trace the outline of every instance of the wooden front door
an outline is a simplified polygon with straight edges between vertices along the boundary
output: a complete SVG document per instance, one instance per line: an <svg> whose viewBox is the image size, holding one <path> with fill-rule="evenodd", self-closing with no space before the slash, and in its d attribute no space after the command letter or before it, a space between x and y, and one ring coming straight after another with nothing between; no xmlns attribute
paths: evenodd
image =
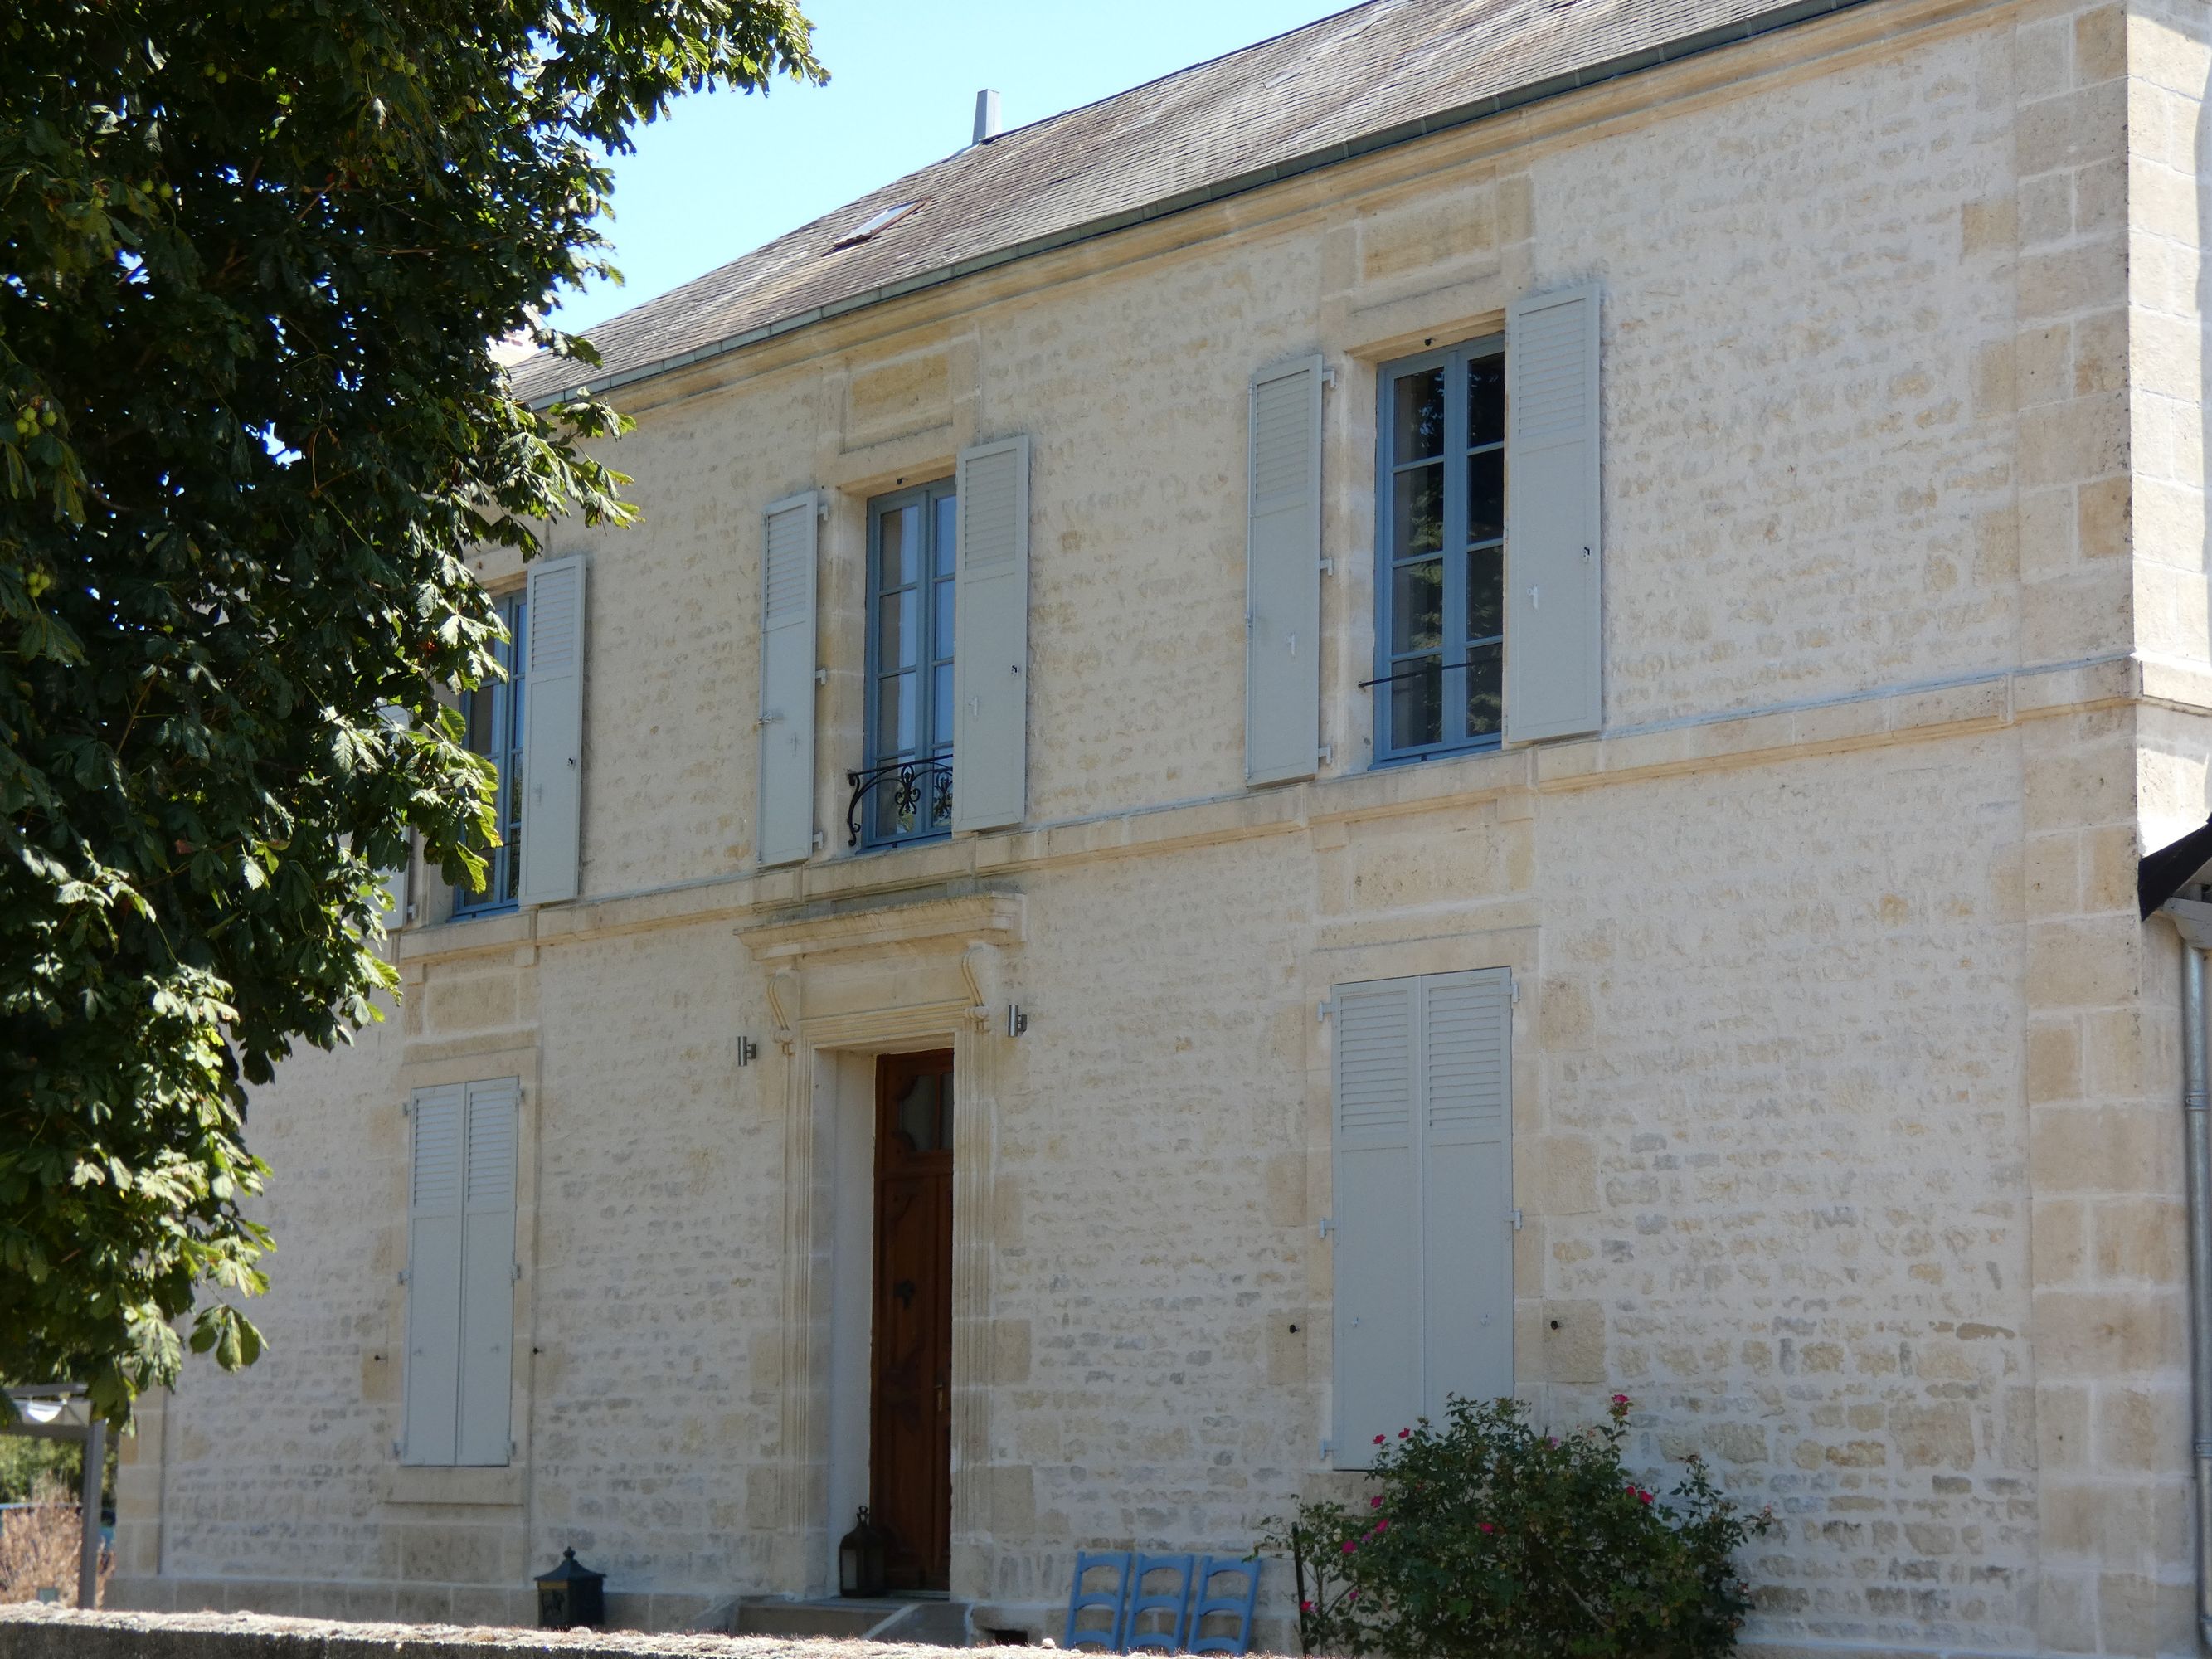
<svg viewBox="0 0 2212 1659"><path fill-rule="evenodd" d="M871 1516L890 1534L886 1577L894 1589L945 1589L949 1584L951 1420L951 1315L953 1088L951 1053L942 1052L880 1057L877 1076L871 1469Z"/></svg>

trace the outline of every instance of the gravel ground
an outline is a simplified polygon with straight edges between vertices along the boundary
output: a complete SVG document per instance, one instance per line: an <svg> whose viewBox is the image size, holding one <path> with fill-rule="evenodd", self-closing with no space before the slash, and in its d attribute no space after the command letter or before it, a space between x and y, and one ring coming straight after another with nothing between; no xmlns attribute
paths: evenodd
<svg viewBox="0 0 2212 1659"><path fill-rule="evenodd" d="M498 1650L634 1656L637 1659L943 1659L945 1650L933 1646L831 1638L800 1638L671 1632L561 1632L476 1626L355 1623L248 1613L94 1612L36 1603L0 1606L0 1659L368 1659L410 1649L408 1659L446 1659ZM992 1650L1011 1656L1048 1650L1004 1648Z"/></svg>

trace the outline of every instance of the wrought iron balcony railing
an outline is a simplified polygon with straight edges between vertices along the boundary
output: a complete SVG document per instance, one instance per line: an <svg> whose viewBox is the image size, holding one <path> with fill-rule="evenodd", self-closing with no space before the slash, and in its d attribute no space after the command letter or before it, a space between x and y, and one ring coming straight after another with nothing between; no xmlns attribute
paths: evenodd
<svg viewBox="0 0 2212 1659"><path fill-rule="evenodd" d="M848 846L857 847L864 837L864 808L873 798L884 797L899 837L927 833L950 824L953 782L951 758L947 757L902 761L847 773L852 790L848 813Z"/></svg>

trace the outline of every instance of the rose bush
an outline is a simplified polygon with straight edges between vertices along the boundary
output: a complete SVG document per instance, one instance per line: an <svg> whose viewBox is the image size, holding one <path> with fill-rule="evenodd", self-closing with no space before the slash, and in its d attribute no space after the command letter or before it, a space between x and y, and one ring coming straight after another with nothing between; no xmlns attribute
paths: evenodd
<svg viewBox="0 0 2212 1659"><path fill-rule="evenodd" d="M1537 1433L1520 1401L1450 1400L1443 1427L1425 1421L1378 1437L1370 1474L1375 1489L1358 1503L1307 1502L1289 1522L1270 1522L1260 1547L1290 1555L1296 1571L1304 1651L1411 1659L1479 1655L1485 1658L1698 1659L1730 1651L1749 1601L1732 1560L1736 1547L1773 1525L1770 1512L1745 1516L1723 1494L1695 1457L1665 1501L1623 1468L1620 1453L1631 1401L1615 1395L1606 1421L1564 1437Z"/></svg>

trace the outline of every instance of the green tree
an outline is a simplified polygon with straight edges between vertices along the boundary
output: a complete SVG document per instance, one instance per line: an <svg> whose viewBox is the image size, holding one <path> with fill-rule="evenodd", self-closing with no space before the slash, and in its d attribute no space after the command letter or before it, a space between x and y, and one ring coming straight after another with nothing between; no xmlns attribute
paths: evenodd
<svg viewBox="0 0 2212 1659"><path fill-rule="evenodd" d="M591 398L534 413L512 398L488 346L514 331L592 365L589 345L536 320L559 292L608 267L596 224L612 184L605 160L684 91L823 79L796 0L30 0L0 24L0 799L9 824L0 872L0 1380L81 1379L118 1423L140 1389L174 1380L186 1342L229 1368L252 1361L262 1340L234 1300L260 1290L266 1235L243 1208L268 1173L245 1146L245 1095L297 1041L329 1048L368 1021L396 977L381 955L380 872L400 862L410 831L449 879L481 879L490 781L438 694L491 675L498 621L463 557L477 543L534 551L544 521L626 522L622 477L586 453L626 422Z"/></svg>

